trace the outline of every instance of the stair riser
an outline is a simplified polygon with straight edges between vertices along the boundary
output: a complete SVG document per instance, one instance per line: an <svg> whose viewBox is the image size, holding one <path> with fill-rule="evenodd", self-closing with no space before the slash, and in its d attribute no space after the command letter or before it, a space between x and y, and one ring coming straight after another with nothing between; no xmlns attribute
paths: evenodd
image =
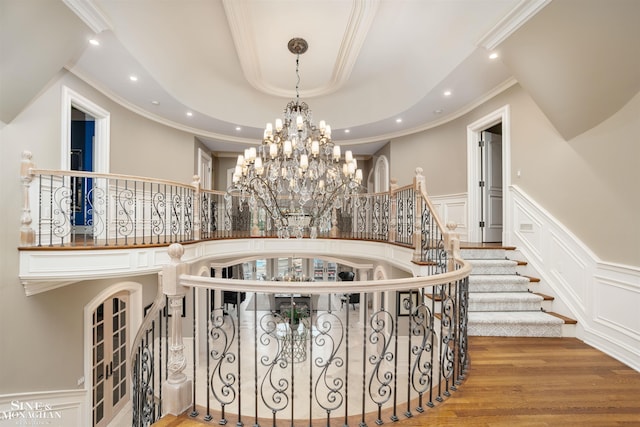
<svg viewBox="0 0 640 427"><path fill-rule="evenodd" d="M539 325L517 324L488 324L484 323L479 325L469 322L468 327L468 336L507 336L530 337L561 337L563 332L562 325Z"/></svg>
<svg viewBox="0 0 640 427"><path fill-rule="evenodd" d="M514 275L517 273L517 269L515 265L511 266L506 265L504 266L494 266L474 265L472 270L472 274L477 275Z"/></svg>
<svg viewBox="0 0 640 427"><path fill-rule="evenodd" d="M497 292L495 293L504 292L527 292L530 287L524 284L515 283L511 284L499 284L483 283L475 284L469 283L469 293L478 292Z"/></svg>
<svg viewBox="0 0 640 427"><path fill-rule="evenodd" d="M462 249L461 254L462 258L466 260L481 259L506 259L506 251L503 249L486 249L480 250L466 249Z"/></svg>
<svg viewBox="0 0 640 427"><path fill-rule="evenodd" d="M506 311L540 311L541 307L540 303L532 302L475 302L469 301L469 312L483 312Z"/></svg>

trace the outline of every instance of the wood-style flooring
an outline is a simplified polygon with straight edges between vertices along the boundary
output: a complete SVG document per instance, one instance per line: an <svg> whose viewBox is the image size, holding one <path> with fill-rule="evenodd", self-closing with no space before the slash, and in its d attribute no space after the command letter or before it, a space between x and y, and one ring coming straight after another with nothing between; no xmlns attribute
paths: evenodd
<svg viewBox="0 0 640 427"><path fill-rule="evenodd" d="M640 426L640 373L575 338L521 338L499 337L469 337L469 348L471 366L466 380L452 396L437 406L411 418L400 417L400 421L392 422L387 415L382 417L385 425L409 426L578 426L583 427ZM160 427L199 427L203 425L218 425L217 420L208 422L185 415L179 417L167 416L153 426ZM343 427L344 420L335 418L330 425ZM260 420L261 427L271 426L270 420ZM348 426L358 427L358 420L350 420ZM253 425L253 419L243 419L244 425ZM317 427L326 426L326 422L317 422ZM367 426L375 426L375 422L368 422Z"/></svg>

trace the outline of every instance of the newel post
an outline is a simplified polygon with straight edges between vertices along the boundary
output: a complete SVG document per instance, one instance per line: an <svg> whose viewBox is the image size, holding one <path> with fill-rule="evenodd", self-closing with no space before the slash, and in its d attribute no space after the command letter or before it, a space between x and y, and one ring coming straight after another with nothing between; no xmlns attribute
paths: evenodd
<svg viewBox="0 0 640 427"><path fill-rule="evenodd" d="M32 221L30 204L30 186L34 176L31 172L31 169L35 167L32 161L32 153L28 151L24 151L22 154L21 167L21 179L23 186L23 205L21 217L20 240L20 246L33 246L35 243L35 232L31 225Z"/></svg>
<svg viewBox="0 0 640 427"><path fill-rule="evenodd" d="M397 234L397 195L396 191L398 187L397 178L390 178L390 187L389 191L390 195L390 211L388 241L393 244L396 240Z"/></svg>
<svg viewBox="0 0 640 427"><path fill-rule="evenodd" d="M453 222L448 222L446 225L448 231L444 233L444 242L447 254L447 271L455 271L455 265L454 258L461 258L460 249L460 241L459 234L455 230L457 227L457 223Z"/></svg>
<svg viewBox="0 0 640 427"><path fill-rule="evenodd" d="M418 262L422 260L422 207L426 205L426 204L421 203L422 199L422 195L425 191L426 183L425 178L422 174L423 170L420 166L415 169L415 174L413 183L415 192L414 195L415 199L414 204L414 210L415 214L414 219L414 225L413 242L414 246L413 261Z"/></svg>
<svg viewBox="0 0 640 427"><path fill-rule="evenodd" d="M193 239L197 241L201 240L201 186L200 188L201 179L199 175L194 175L192 179L193 179L192 184L191 184L194 189L193 210Z"/></svg>
<svg viewBox="0 0 640 427"><path fill-rule="evenodd" d="M192 405L192 381L187 378L184 372L187 363L184 348L181 319L183 299L187 292L187 288L179 284L179 276L185 272L186 266L181 260L184 250L182 245L175 243L169 246L168 253L171 259L170 263L163 266L162 275L163 291L168 297L168 311L170 316L170 327L168 363L168 376L162 386L164 412L174 415L180 415Z"/></svg>

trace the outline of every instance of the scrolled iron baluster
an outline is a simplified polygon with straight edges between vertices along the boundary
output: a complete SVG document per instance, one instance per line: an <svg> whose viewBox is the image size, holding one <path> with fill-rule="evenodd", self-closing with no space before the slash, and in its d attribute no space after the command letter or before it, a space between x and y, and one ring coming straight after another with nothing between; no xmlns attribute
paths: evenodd
<svg viewBox="0 0 640 427"><path fill-rule="evenodd" d="M170 225L170 230L171 234L170 241L173 242L179 241L179 236L181 229L181 221L180 216L182 209L182 197L176 193L171 195L171 203L170 212L171 216Z"/></svg>
<svg viewBox="0 0 640 427"><path fill-rule="evenodd" d="M116 232L119 236L125 237L125 245L128 238L133 233L134 229L133 211L135 202L134 194L132 190L126 187L115 195L116 199L117 212L116 219L117 217Z"/></svg>
<svg viewBox="0 0 640 427"><path fill-rule="evenodd" d="M436 339L436 335L434 327L434 315L430 308L424 303L420 303L411 314L410 322L411 322L410 332L412 336L421 337L420 341L411 347L411 352L415 357L411 370L410 384L419 396L419 406L415 408L419 413L424 411L422 404L424 393L432 387L433 381L433 361L434 342Z"/></svg>
<svg viewBox="0 0 640 427"><path fill-rule="evenodd" d="M159 191L152 195L152 207L153 205L151 224L151 230L153 235L157 236L157 243L160 243L160 236L164 235L165 227L165 217L166 207L165 194Z"/></svg>
<svg viewBox="0 0 640 427"><path fill-rule="evenodd" d="M345 333L345 327L342 321L335 313L330 312L326 312L318 316L316 321L317 327L317 335L312 338L318 349L322 349L328 356L318 356L313 360L314 365L320 369L314 388L316 401L320 407L324 409L328 417L332 411L334 411L343 406L345 397L344 394L344 379L338 376L334 377L335 373L340 374L340 370L345 364L344 360L338 353L342 346ZM326 394L325 399L321 402L320 397L322 392L322 388ZM339 334L337 337L332 334L334 329L338 329ZM334 367L336 372L332 372L331 367Z"/></svg>
<svg viewBox="0 0 640 427"><path fill-rule="evenodd" d="M184 209L183 232L183 240L191 240L193 237L193 190L186 190L183 203Z"/></svg>
<svg viewBox="0 0 640 427"><path fill-rule="evenodd" d="M88 221L87 225L91 226L94 240L105 233L106 209L106 193L104 189L94 183L92 188L87 193L87 202L88 206L87 213L90 218Z"/></svg>
<svg viewBox="0 0 640 427"><path fill-rule="evenodd" d="M53 203L54 203L51 215L52 217L52 234L62 240L62 245L64 245L64 238L70 235L71 231L71 216L73 213L71 209L72 205L73 190L69 187L63 185L57 188L53 192Z"/></svg>
<svg viewBox="0 0 640 427"><path fill-rule="evenodd" d="M275 418L277 413L286 409L289 405L290 397L287 393L290 387L290 382L284 375L286 373L289 363L285 355L283 340L278 338L278 325L286 320L278 313L272 312L264 315L260 321L260 327L262 332L260 336L260 344L264 347L263 354L260 359L261 364L267 368L260 385L260 393L263 403L272 413L275 426ZM283 375L277 375L280 371ZM272 350L275 345L275 351Z"/></svg>
<svg viewBox="0 0 640 427"><path fill-rule="evenodd" d="M200 218L201 236L204 240L211 237L210 232L211 220L210 215L210 207L211 197L209 193L201 193L200 210Z"/></svg>
<svg viewBox="0 0 640 427"><path fill-rule="evenodd" d="M406 243L410 244L412 242L414 227L414 209L415 193L413 190L409 190L407 193L406 205L407 217L406 227L407 237Z"/></svg>
<svg viewBox="0 0 640 427"><path fill-rule="evenodd" d="M460 309L459 312L459 338L458 336L459 344L459 367L460 365L459 374L456 383L459 385L465 376L468 361L467 357L468 339L468 296L469 292L468 287L468 277L458 281L458 288L459 298L458 305Z"/></svg>
<svg viewBox="0 0 640 427"><path fill-rule="evenodd" d="M432 252L431 243L433 238L432 233L431 221L432 217L431 213L427 205L423 201L423 208L421 218L422 235L421 238L421 247L422 261L432 261L433 256Z"/></svg>
<svg viewBox="0 0 640 427"><path fill-rule="evenodd" d="M222 419L218 422L221 424L226 424L225 411L225 407L235 401L237 392L234 386L237 381L236 376L231 369L238 359L237 355L230 350L235 339L236 327L234 318L222 308L211 310L209 329L210 350L209 355L215 362L209 382L210 389L215 399L219 402L222 407ZM225 364L229 367L225 370Z"/></svg>
<svg viewBox="0 0 640 427"><path fill-rule="evenodd" d="M381 415L382 406L392 398L392 389L391 384L394 378L393 371L384 369L383 362L392 363L394 359L394 354L389 349L391 342L391 333L386 331L394 331L394 322L392 313L382 308L371 316L370 320L371 332L369 336L369 343L378 348L377 354L372 354L369 358L369 362L373 367L369 380L368 390L370 399L378 405L378 417L376 421L378 425L382 424Z"/></svg>
<svg viewBox="0 0 640 427"><path fill-rule="evenodd" d="M442 393L446 396L450 395L449 390L451 379L454 373L455 361L455 315L456 311L455 296L452 296L449 289L451 285L443 285L441 306L442 318L441 322L442 330L441 342L442 346L441 351L440 369L442 377L445 379L445 391Z"/></svg>
<svg viewBox="0 0 640 427"><path fill-rule="evenodd" d="M397 216L396 226L397 230L397 238L396 240L400 242L404 241L403 237L404 223L404 201L402 195L404 194L401 192L399 192L396 197L397 212L396 216Z"/></svg>

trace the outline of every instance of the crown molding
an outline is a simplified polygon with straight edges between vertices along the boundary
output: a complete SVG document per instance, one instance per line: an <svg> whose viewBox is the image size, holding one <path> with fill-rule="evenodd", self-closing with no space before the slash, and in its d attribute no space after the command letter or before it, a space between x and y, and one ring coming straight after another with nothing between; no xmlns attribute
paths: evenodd
<svg viewBox="0 0 640 427"><path fill-rule="evenodd" d="M64 3L96 34L106 30L111 30L112 26L107 17L97 5L94 0L63 0Z"/></svg>
<svg viewBox="0 0 640 427"><path fill-rule="evenodd" d="M362 46L375 17L378 8L379 0L351 0L353 5L344 34L341 40L331 77L326 83L314 88L305 88L303 96L309 98L328 94L336 91L347 82L355 64ZM255 89L268 94L283 97L292 97L292 90L274 86L267 81L262 73L256 49L256 40L260 37L254 33L248 2L233 0L223 0L223 5L241 67L247 80Z"/></svg>
<svg viewBox="0 0 640 427"><path fill-rule="evenodd" d="M490 51L494 49L547 5L552 1L550 0L522 0L519 4L485 35L478 41L478 45Z"/></svg>

